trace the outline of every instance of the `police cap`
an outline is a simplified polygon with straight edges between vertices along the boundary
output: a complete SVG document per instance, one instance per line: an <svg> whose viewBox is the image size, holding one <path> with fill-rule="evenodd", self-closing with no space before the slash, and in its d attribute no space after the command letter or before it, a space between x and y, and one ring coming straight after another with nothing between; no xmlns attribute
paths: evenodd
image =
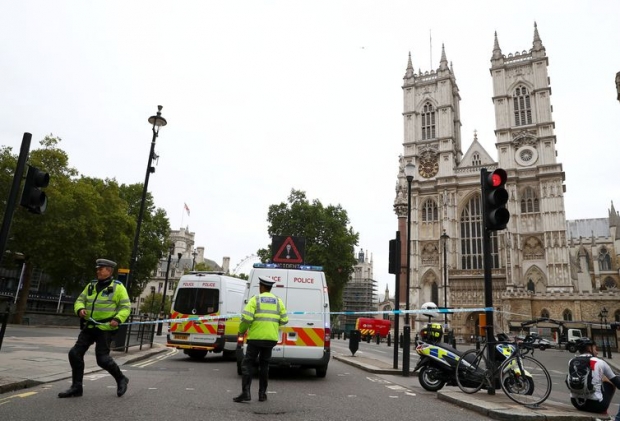
<svg viewBox="0 0 620 421"><path fill-rule="evenodd" d="M106 259L97 259L96 262L96 267L106 267L115 268L117 264L116 263L116 262Z"/></svg>
<svg viewBox="0 0 620 421"><path fill-rule="evenodd" d="M259 277L259 284L268 287L272 287L275 283L275 281L265 277Z"/></svg>

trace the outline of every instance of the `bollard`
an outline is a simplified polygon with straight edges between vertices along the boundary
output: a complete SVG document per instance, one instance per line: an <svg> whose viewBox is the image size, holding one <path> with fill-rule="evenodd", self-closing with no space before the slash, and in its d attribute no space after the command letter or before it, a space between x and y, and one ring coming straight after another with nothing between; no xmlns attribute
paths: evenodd
<svg viewBox="0 0 620 421"><path fill-rule="evenodd" d="M400 333L399 338L399 347L402 348L403 346L403 335L404 334Z"/></svg>
<svg viewBox="0 0 620 421"><path fill-rule="evenodd" d="M367 335L366 336L366 342L369 343L371 342L371 335L369 334Z"/></svg>
<svg viewBox="0 0 620 421"><path fill-rule="evenodd" d="M391 333L388 333L387 338L387 346L390 347L391 347Z"/></svg>
<svg viewBox="0 0 620 421"><path fill-rule="evenodd" d="M351 330L349 333L349 348L352 353L353 357L358 350L359 348L359 343L361 339L361 332L358 330Z"/></svg>
<svg viewBox="0 0 620 421"><path fill-rule="evenodd" d="M379 345L381 341L381 338L379 334L377 334L376 337L376 344Z"/></svg>

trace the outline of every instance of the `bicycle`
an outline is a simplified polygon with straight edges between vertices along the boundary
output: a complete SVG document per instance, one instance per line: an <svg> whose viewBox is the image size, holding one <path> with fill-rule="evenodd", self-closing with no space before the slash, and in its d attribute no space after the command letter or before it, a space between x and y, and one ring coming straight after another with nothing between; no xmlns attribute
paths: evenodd
<svg viewBox="0 0 620 421"><path fill-rule="evenodd" d="M462 391L469 394L477 392L482 388L488 389L499 376L499 385L506 395L515 402L528 407L537 407L549 397L552 385L550 375L546 368L537 360L527 354L534 350L530 335L522 342L499 341L492 343L496 351L495 357L506 358L491 368L486 356L487 352L487 343L479 350L468 350L461 356L456 366L456 376L457 384Z"/></svg>

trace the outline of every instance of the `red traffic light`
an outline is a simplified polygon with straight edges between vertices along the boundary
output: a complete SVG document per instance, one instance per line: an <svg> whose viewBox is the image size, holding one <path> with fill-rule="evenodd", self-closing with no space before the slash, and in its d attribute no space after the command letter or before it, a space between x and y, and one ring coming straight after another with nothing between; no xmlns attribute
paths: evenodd
<svg viewBox="0 0 620 421"><path fill-rule="evenodd" d="M505 170L501 169L496 169L495 171L490 174L489 173L489 177L490 185L493 187L499 187L505 184L507 180L507 174Z"/></svg>

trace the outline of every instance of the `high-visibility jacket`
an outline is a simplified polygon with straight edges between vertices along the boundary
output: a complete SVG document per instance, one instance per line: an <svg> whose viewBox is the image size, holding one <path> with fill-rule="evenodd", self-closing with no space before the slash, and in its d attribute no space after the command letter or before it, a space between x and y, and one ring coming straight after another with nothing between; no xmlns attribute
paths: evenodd
<svg viewBox="0 0 620 421"><path fill-rule="evenodd" d="M284 325L288 322L288 318L284 304L281 299L270 292L263 292L250 298L242 313L239 331L242 335L249 329L247 340L267 340L278 341L279 337L279 326Z"/></svg>
<svg viewBox="0 0 620 421"><path fill-rule="evenodd" d="M125 287L119 280L111 280L106 282L102 285L97 285L99 281L94 280L87 285L78 297L74 305L74 310L77 315L83 309L87 310L86 320L92 319L101 324L90 324L102 330L116 330L108 322L115 319L120 323L125 322L131 311L131 306L129 297Z"/></svg>

